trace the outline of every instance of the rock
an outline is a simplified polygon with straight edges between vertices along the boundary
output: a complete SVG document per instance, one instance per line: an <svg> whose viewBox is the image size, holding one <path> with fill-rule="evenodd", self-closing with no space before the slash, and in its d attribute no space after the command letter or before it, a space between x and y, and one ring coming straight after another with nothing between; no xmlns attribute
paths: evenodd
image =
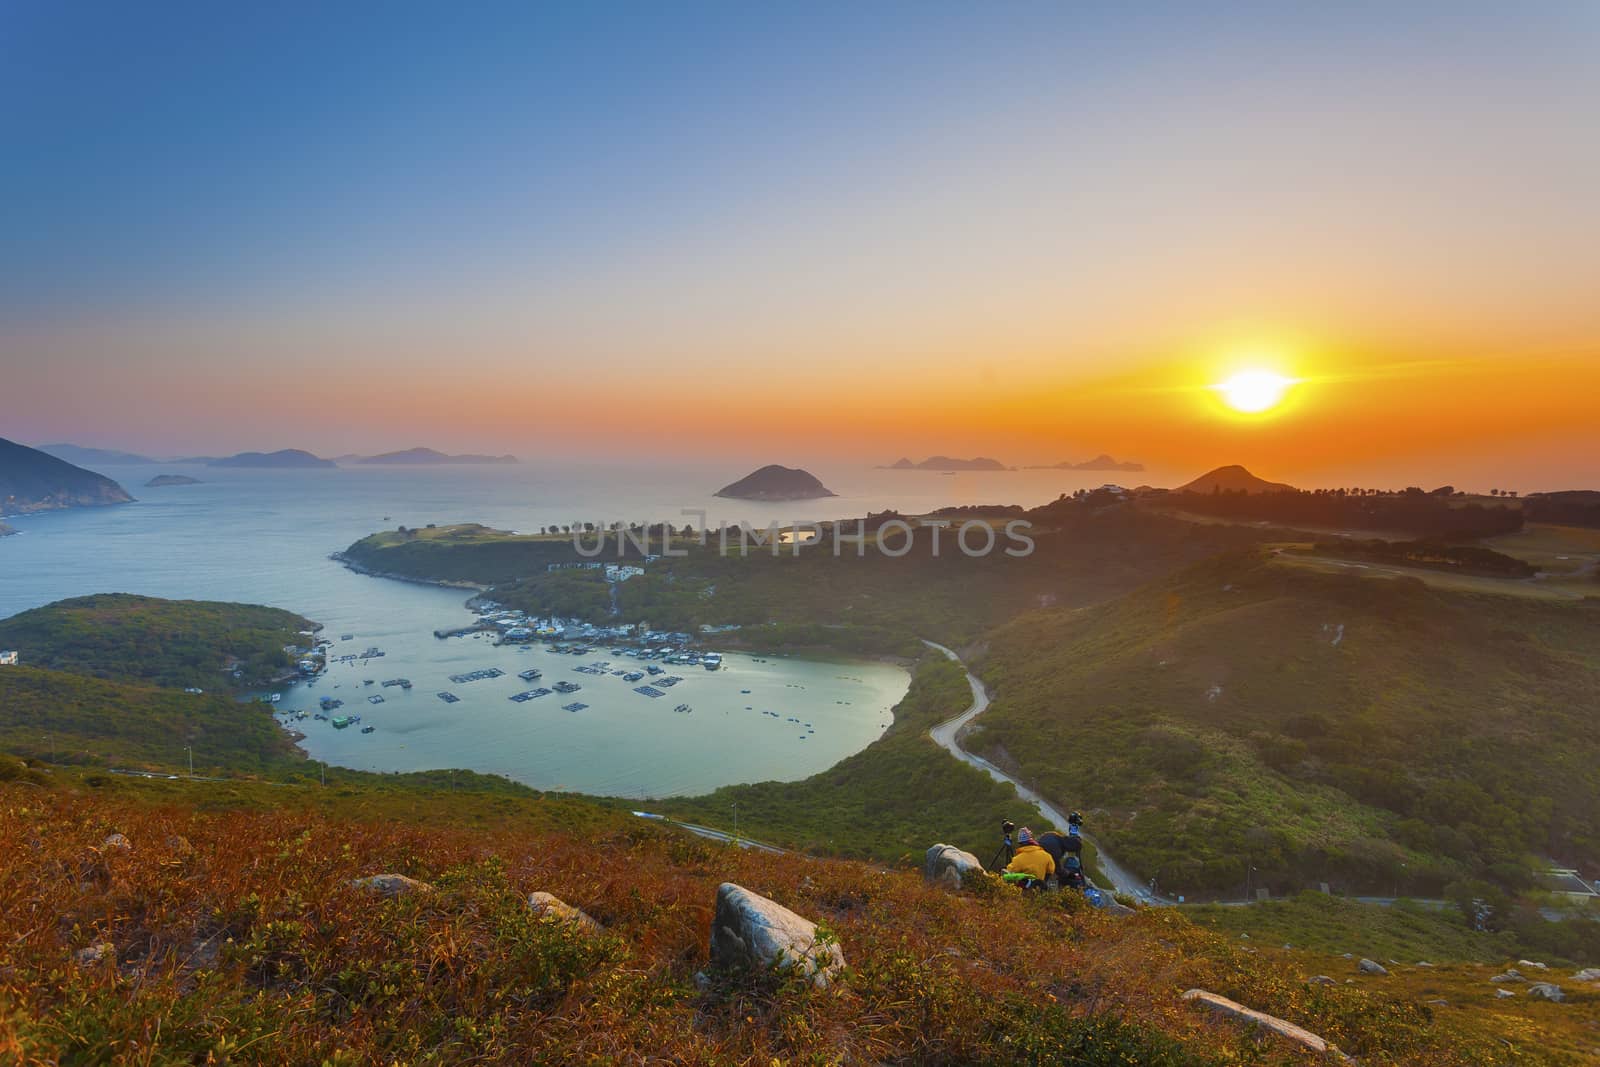
<svg viewBox="0 0 1600 1067"><path fill-rule="evenodd" d="M810 976L815 985L825 988L846 963L839 945L819 941L815 924L773 901L733 883L723 883L718 891L710 938L710 955L713 963L728 966L764 969L769 967L795 968Z"/></svg>
<svg viewBox="0 0 1600 1067"><path fill-rule="evenodd" d="M1564 1001L1564 994L1560 987L1552 983L1542 982L1531 984L1528 992L1529 996L1558 1003Z"/></svg>
<svg viewBox="0 0 1600 1067"><path fill-rule="evenodd" d="M967 874L983 872L984 868L976 856L951 845L940 843L928 848L924 865L924 876L927 881L951 889L960 889Z"/></svg>
<svg viewBox="0 0 1600 1067"><path fill-rule="evenodd" d="M1444 999L1432 999L1425 1002L1428 1004L1432 1006L1448 1006L1448 1001Z"/></svg>
<svg viewBox="0 0 1600 1067"><path fill-rule="evenodd" d="M182 966L192 970L211 970L215 968L221 956L221 935L213 935L196 942L190 948L182 961Z"/></svg>
<svg viewBox="0 0 1600 1067"><path fill-rule="evenodd" d="M103 853L120 852L132 852L132 845L128 838L119 832L107 836L101 844L100 849Z"/></svg>
<svg viewBox="0 0 1600 1067"><path fill-rule="evenodd" d="M1386 976L1389 972L1383 965L1369 959L1363 958L1358 962L1358 968L1361 973L1378 976Z"/></svg>
<svg viewBox="0 0 1600 1067"><path fill-rule="evenodd" d="M1432 968L1436 965L1426 960L1422 961L1418 961L1414 966L1421 968Z"/></svg>
<svg viewBox="0 0 1600 1067"><path fill-rule="evenodd" d="M181 835L170 835L165 842L166 846L170 852L180 857L189 857L195 852L194 845Z"/></svg>
<svg viewBox="0 0 1600 1067"><path fill-rule="evenodd" d="M1341 958L1348 960L1354 959L1353 954L1347 952L1343 954Z"/></svg>
<svg viewBox="0 0 1600 1067"><path fill-rule="evenodd" d="M1335 984L1335 980L1329 976L1323 975L1315 975L1307 980L1308 984L1327 985Z"/></svg>
<svg viewBox="0 0 1600 1067"><path fill-rule="evenodd" d="M1586 968L1579 971L1574 974L1574 980L1586 982L1600 981L1600 968Z"/></svg>
<svg viewBox="0 0 1600 1067"><path fill-rule="evenodd" d="M1119 916L1130 916L1135 914L1135 909L1114 900L1108 900L1101 910L1110 915Z"/></svg>
<svg viewBox="0 0 1600 1067"><path fill-rule="evenodd" d="M712 981L708 974L704 971L698 971L693 976L693 983L698 991L703 993L709 991L712 986Z"/></svg>
<svg viewBox="0 0 1600 1067"><path fill-rule="evenodd" d="M1321 1037L1285 1020L1249 1008L1229 999L1202 989L1191 989L1182 994L1182 999L1197 1002L1222 1015L1252 1024L1265 1031L1273 1033L1312 1051L1325 1054L1332 1051L1328 1043Z"/></svg>
<svg viewBox="0 0 1600 1067"><path fill-rule="evenodd" d="M1501 988L1496 990L1496 996L1501 999L1513 997L1516 995L1513 991Z"/></svg>
<svg viewBox="0 0 1600 1067"><path fill-rule="evenodd" d="M106 962L116 963L117 951L115 946L108 942L102 942L81 949L74 953L74 960L79 966L87 968L99 965Z"/></svg>
<svg viewBox="0 0 1600 1067"><path fill-rule="evenodd" d="M1525 967L1535 969L1543 970L1547 969L1547 965L1542 962L1538 962L1522 959L1517 960L1517 967Z"/></svg>
<svg viewBox="0 0 1600 1067"><path fill-rule="evenodd" d="M529 895L529 907L543 920L553 922L570 922L584 929L597 932L604 929L603 925L580 909L547 892L537 891Z"/></svg>
<svg viewBox="0 0 1600 1067"><path fill-rule="evenodd" d="M392 898L417 893L431 892L433 888L430 884L399 874L389 873L354 879L349 884L354 887L370 890L384 897Z"/></svg>
<svg viewBox="0 0 1600 1067"><path fill-rule="evenodd" d="M1524 982L1528 980L1514 969L1510 969L1507 972L1491 977L1490 981L1493 983L1503 983Z"/></svg>

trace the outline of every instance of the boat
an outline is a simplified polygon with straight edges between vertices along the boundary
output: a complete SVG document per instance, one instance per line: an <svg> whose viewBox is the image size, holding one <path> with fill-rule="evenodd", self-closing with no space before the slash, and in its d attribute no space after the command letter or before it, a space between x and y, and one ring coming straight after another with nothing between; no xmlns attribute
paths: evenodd
<svg viewBox="0 0 1600 1067"><path fill-rule="evenodd" d="M530 669L518 673L518 677L522 680L527 682L531 682L538 679L542 676L542 671L538 669Z"/></svg>
<svg viewBox="0 0 1600 1067"><path fill-rule="evenodd" d="M721 668L722 658L720 654L712 652L704 655L701 662L704 668L708 671L715 671Z"/></svg>
<svg viewBox="0 0 1600 1067"><path fill-rule="evenodd" d="M361 728L361 734L369 734L375 731L375 726L368 725Z"/></svg>
<svg viewBox="0 0 1600 1067"><path fill-rule="evenodd" d="M642 680L644 676L643 672L633 671L635 672L628 672L623 675L625 681L632 683Z"/></svg>
<svg viewBox="0 0 1600 1067"><path fill-rule="evenodd" d="M440 699L448 704L458 702L460 698L448 691L440 691L435 695Z"/></svg>
<svg viewBox="0 0 1600 1067"><path fill-rule="evenodd" d="M331 720L332 726L337 729L346 729L351 723L350 717L341 716Z"/></svg>
<svg viewBox="0 0 1600 1067"><path fill-rule="evenodd" d="M693 708L686 704L679 704L673 710L677 713L691 713Z"/></svg>
<svg viewBox="0 0 1600 1067"><path fill-rule="evenodd" d="M554 688L557 692L568 693L575 692L581 689L581 685L564 680L555 683Z"/></svg>
<svg viewBox="0 0 1600 1067"><path fill-rule="evenodd" d="M383 696L375 694L368 698L369 704L380 704L385 702Z"/></svg>

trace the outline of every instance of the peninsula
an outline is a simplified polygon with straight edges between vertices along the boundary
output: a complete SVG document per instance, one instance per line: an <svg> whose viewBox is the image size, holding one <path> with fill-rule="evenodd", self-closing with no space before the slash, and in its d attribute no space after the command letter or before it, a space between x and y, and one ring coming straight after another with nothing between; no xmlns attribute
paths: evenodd
<svg viewBox="0 0 1600 1067"><path fill-rule="evenodd" d="M107 505L128 502L134 499L115 481L35 449L0 438L0 516L74 507Z"/></svg>
<svg viewBox="0 0 1600 1067"><path fill-rule="evenodd" d="M771 464L757 470L744 478L724 487L715 493L716 497L771 502L808 500L837 496L808 471Z"/></svg>

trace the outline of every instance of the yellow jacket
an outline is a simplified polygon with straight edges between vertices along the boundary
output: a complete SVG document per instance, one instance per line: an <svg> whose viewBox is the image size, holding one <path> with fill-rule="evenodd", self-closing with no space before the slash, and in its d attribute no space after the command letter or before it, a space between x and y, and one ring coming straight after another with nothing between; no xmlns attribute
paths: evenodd
<svg viewBox="0 0 1600 1067"><path fill-rule="evenodd" d="M1055 872L1056 866L1050 854L1036 844L1026 844L1018 847L1005 871L1012 873L1022 873L1041 881Z"/></svg>

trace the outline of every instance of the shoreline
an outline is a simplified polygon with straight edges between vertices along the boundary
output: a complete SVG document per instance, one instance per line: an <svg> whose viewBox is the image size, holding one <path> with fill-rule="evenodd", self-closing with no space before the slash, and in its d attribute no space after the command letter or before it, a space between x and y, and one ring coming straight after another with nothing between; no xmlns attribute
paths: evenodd
<svg viewBox="0 0 1600 1067"><path fill-rule="evenodd" d="M330 554L327 558L340 563L348 569L362 575L443 588L471 591L475 597L491 590L493 586L464 580L432 579L376 570L350 558L341 551Z"/></svg>

